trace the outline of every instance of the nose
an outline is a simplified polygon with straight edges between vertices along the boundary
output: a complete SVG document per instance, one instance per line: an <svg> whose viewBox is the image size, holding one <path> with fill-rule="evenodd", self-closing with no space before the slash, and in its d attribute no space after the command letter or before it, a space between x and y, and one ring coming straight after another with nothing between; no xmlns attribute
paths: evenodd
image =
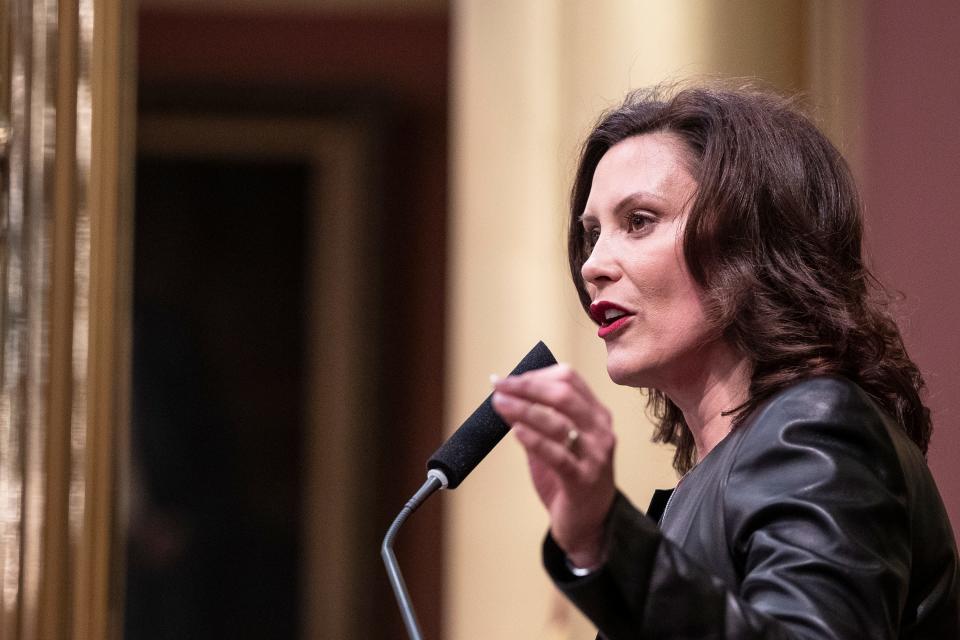
<svg viewBox="0 0 960 640"><path fill-rule="evenodd" d="M611 243L601 234L593 248L590 255L581 268L581 275L585 283L600 287L604 282L614 282L620 278L620 270Z"/></svg>

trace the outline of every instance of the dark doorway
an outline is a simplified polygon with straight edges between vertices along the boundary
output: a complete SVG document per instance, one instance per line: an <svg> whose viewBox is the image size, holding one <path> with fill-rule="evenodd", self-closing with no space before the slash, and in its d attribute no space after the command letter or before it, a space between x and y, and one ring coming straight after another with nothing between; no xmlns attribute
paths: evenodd
<svg viewBox="0 0 960 640"><path fill-rule="evenodd" d="M140 156L137 165L137 192L133 447L139 486L129 537L127 638L297 637L299 597L296 580L299 564L299 462L303 405L302 388L305 223L307 208L307 168L304 164Z"/></svg>
<svg viewBox="0 0 960 640"><path fill-rule="evenodd" d="M143 5L140 14L139 107L135 277L136 281L134 477L126 618L127 638L346 637L392 640L406 637L379 556L378 541L405 500L423 481L423 462L442 439L445 288L447 86L447 13L307 12L289 15L266 0L257 11ZM398 540L398 554L426 636L439 637L442 568L440 500L412 518ZM332 464L318 463L317 445L327 432L316 391L327 371L315 347L340 343L340 329L316 311L364 328L362 341L344 352L363 362L348 380L351 389L362 387L363 406L333 421L346 448L320 446ZM337 190L344 184L363 201L347 216L365 247L334 240L331 248L363 253L348 292L365 295L330 304L315 283L337 251L317 253L318 240L340 234ZM346 171L334 140L309 128L322 120L321 130L355 132L354 170ZM302 136L290 131L305 122ZM225 153L198 151L205 145Z"/></svg>

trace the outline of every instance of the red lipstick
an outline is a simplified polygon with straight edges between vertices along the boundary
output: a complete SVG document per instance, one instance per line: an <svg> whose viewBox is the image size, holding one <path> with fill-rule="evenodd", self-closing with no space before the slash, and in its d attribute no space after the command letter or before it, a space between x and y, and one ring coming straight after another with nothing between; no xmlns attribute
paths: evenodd
<svg viewBox="0 0 960 640"><path fill-rule="evenodd" d="M605 338L617 332L631 320L634 315L633 313L614 303L606 301L597 301L590 305L589 313L592 319L600 326L598 330L598 337Z"/></svg>

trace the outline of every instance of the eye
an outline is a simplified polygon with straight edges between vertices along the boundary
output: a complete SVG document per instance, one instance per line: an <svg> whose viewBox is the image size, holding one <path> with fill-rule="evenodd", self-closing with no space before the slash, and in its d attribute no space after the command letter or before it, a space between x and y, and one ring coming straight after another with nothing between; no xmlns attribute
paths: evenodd
<svg viewBox="0 0 960 640"><path fill-rule="evenodd" d="M600 236L600 231L599 227L585 228L583 236L585 248L589 252L592 250L598 241Z"/></svg>
<svg viewBox="0 0 960 640"><path fill-rule="evenodd" d="M640 212L630 212L627 216L627 222L630 232L636 232L643 231L649 224L653 222L652 218L648 215Z"/></svg>

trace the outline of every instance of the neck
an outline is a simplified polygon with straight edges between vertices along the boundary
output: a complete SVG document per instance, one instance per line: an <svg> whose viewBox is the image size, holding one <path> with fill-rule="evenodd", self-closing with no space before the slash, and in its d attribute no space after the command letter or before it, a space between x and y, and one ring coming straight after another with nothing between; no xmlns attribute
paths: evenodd
<svg viewBox="0 0 960 640"><path fill-rule="evenodd" d="M703 353L701 362L708 362L709 366L699 368L695 375L685 377L682 383L675 385L669 390L664 390L673 402L680 408L693 437L697 452L697 462L701 460L731 431L733 416L723 413L742 405L748 397L751 369L749 361L723 342L711 346L708 353Z"/></svg>

